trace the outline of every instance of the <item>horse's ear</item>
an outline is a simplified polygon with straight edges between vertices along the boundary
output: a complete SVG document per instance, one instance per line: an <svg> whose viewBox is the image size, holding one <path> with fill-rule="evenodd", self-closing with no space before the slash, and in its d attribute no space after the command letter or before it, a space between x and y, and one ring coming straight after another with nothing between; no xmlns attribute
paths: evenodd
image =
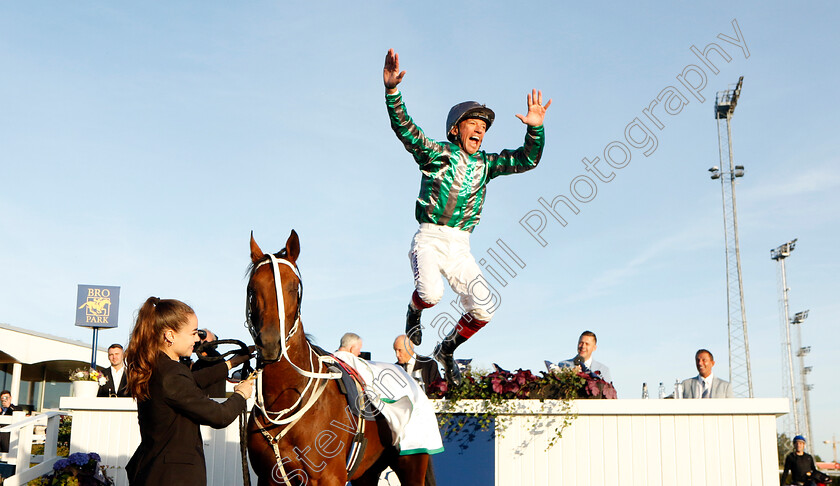
<svg viewBox="0 0 840 486"><path fill-rule="evenodd" d="M290 262L295 263L299 255L300 251L300 245L298 235L293 229L286 243L287 258L288 258Z"/></svg>
<svg viewBox="0 0 840 486"><path fill-rule="evenodd" d="M253 236L253 232L252 230L250 240L250 247L252 263L256 263L266 255L264 253L257 244Z"/></svg>

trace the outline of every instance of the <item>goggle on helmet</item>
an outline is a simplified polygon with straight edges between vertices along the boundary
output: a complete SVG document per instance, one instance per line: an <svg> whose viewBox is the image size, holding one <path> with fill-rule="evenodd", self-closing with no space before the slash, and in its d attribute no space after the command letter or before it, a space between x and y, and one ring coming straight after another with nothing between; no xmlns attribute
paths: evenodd
<svg viewBox="0 0 840 486"><path fill-rule="evenodd" d="M454 144L458 142L457 137L451 133L452 128L458 125L461 121L472 118L479 119L485 122L488 131L494 120L495 116L493 111L484 105L474 101L468 101L457 104L451 108L447 117L446 126L446 131L447 139Z"/></svg>

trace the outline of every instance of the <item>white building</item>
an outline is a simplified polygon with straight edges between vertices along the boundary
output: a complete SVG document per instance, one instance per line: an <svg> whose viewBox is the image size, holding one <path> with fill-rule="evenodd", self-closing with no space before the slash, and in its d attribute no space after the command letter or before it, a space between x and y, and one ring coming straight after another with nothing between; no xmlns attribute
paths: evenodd
<svg viewBox="0 0 840 486"><path fill-rule="evenodd" d="M91 358L91 344L36 332L0 323L0 390L9 389L12 395L12 403L33 410L58 409L60 396L70 396L70 386L69 375L72 370L89 367ZM96 364L101 367L108 367L107 348L97 347Z"/></svg>

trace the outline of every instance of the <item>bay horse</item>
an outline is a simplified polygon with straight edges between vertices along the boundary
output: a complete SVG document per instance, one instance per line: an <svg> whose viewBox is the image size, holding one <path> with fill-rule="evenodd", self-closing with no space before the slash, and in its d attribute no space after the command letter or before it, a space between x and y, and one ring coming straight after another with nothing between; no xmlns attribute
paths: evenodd
<svg viewBox="0 0 840 486"><path fill-rule="evenodd" d="M392 434L388 425L380 415L359 418L350 414L346 398L339 389L335 373L328 370L323 357L319 357L305 336L300 318L302 283L296 263L300 252L299 236L292 230L284 249L275 254L265 254L256 243L252 232L250 241L251 263L246 305L247 323L258 351L258 369L255 389L256 403L248 422L247 444L252 468L257 473L259 486L280 485L313 485L343 486L349 480L353 486L377 485L380 473L389 465L404 486L423 486L429 454L401 455L392 443ZM355 455L360 457L358 465L349 472Z"/></svg>

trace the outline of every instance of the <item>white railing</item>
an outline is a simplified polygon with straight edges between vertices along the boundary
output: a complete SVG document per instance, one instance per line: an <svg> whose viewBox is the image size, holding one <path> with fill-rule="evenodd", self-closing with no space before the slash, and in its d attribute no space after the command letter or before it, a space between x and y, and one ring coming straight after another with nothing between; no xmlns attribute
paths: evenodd
<svg viewBox="0 0 840 486"><path fill-rule="evenodd" d="M3 486L19 486L50 472L54 463L58 460L57 453L57 441L61 415L66 415L62 412L51 411L42 414L26 417L24 412L13 412L12 416L0 416L0 432L10 432L10 443L9 452L0 454L0 461L15 465L15 474L3 480ZM44 440L44 453L40 458L31 456L33 439L39 439L33 432L34 427L47 425ZM41 462L34 466L30 464L34 462Z"/></svg>
<svg viewBox="0 0 840 486"><path fill-rule="evenodd" d="M60 404L61 409L72 410L73 417L70 442L70 453L81 452L97 452L101 457L101 464L105 466L107 474L114 479L116 486L128 486L128 480L125 468L140 442L140 435L135 401L131 398L89 398L61 397ZM201 430L207 467L207 486L241 486L243 482L238 419L224 429L215 429L202 425ZM256 476L251 474L252 484L256 484ZM249 400L249 408L254 404Z"/></svg>

